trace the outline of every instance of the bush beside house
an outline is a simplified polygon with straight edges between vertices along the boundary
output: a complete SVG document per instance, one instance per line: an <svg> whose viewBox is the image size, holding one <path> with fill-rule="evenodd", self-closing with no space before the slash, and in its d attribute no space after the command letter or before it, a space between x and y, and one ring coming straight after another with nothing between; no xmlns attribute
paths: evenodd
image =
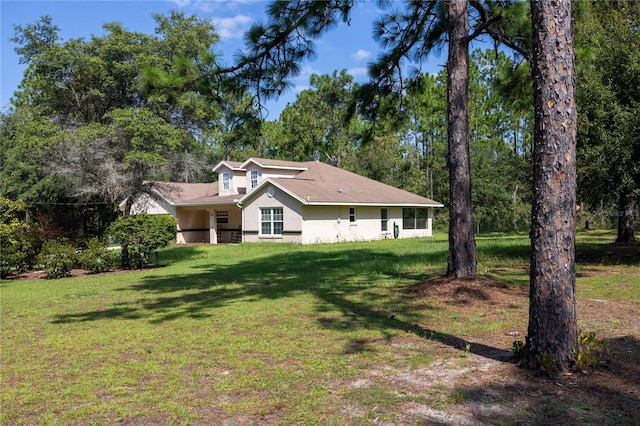
<svg viewBox="0 0 640 426"><path fill-rule="evenodd" d="M167 215L157 215L140 214L122 217L117 220L109 227L109 234L120 242L122 249L122 259L121 263L123 267L134 266L138 268L142 268L149 263L149 257L152 252L157 249L166 246L175 241L177 233L177 221L173 216Z"/></svg>
<svg viewBox="0 0 640 426"><path fill-rule="evenodd" d="M53 279L70 276L72 269L80 268L93 273L101 273L109 270L114 266L117 254L108 248L106 240L97 237L82 241L70 240L66 238L44 239L39 225L29 219L26 204L20 201L14 201L0 197L0 278L5 278L14 273L20 273L40 267L46 274L46 278ZM110 229L111 237L119 239L123 247L123 255L131 258L133 265L140 268L149 262L149 255L158 248L166 246L175 240L177 225L175 218L168 216L153 216L142 214L141 215L124 217L113 223ZM128 266L129 262L123 262L123 266Z"/></svg>

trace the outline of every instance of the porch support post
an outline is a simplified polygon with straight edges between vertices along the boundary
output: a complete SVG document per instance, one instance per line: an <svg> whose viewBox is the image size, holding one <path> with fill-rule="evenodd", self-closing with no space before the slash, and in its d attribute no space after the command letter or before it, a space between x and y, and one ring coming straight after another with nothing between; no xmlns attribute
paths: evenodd
<svg viewBox="0 0 640 426"><path fill-rule="evenodd" d="M210 239L210 244L216 244L218 243L217 234L217 228L215 210L210 208L209 213L209 217Z"/></svg>

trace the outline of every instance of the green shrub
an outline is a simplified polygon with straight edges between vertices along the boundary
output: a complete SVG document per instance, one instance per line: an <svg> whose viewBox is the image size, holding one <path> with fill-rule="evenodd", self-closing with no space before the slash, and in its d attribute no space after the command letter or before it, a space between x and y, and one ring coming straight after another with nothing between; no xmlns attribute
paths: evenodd
<svg viewBox="0 0 640 426"><path fill-rule="evenodd" d="M92 273L99 273L107 271L114 265L115 259L115 253L109 250L106 243L98 238L94 238L88 241L87 246L80 254L79 259L79 263L82 268L88 270Z"/></svg>
<svg viewBox="0 0 640 426"><path fill-rule="evenodd" d="M62 239L46 241L43 245L42 250L36 259L46 273L46 278L51 279L55 279L70 276L72 269L78 264L78 257L76 248L67 243L67 239L61 238Z"/></svg>
<svg viewBox="0 0 640 426"><path fill-rule="evenodd" d="M15 270L20 272L31 268L34 264L40 247L39 238L39 228L37 224L27 222L26 216L26 204L20 201L13 201L0 197L0 248L2 252L2 256L0 256L0 277L4 278L11 272Z"/></svg>
<svg viewBox="0 0 640 426"><path fill-rule="evenodd" d="M523 341L517 340L512 342L512 346L511 350L512 354L512 357L517 360L521 360L524 358L526 351L525 345Z"/></svg>
<svg viewBox="0 0 640 426"><path fill-rule="evenodd" d="M558 372L558 368L555 362L555 358L553 353L539 353L535 356L538 362L538 367L540 372L549 377L554 377Z"/></svg>
<svg viewBox="0 0 640 426"><path fill-rule="evenodd" d="M578 335L578 346L572 349L572 352L574 356L574 368L578 371L583 371L598 365L601 362L605 361L609 352L605 341L597 339L595 332L584 332L580 331Z"/></svg>
<svg viewBox="0 0 640 426"><path fill-rule="evenodd" d="M138 214L140 215L122 217L116 221L110 226L109 231L110 235L119 240L122 247L122 266L127 267L133 265L140 268L149 263L149 257L152 252L157 249L166 246L175 241L177 232L177 223L175 217L168 215L158 215Z"/></svg>

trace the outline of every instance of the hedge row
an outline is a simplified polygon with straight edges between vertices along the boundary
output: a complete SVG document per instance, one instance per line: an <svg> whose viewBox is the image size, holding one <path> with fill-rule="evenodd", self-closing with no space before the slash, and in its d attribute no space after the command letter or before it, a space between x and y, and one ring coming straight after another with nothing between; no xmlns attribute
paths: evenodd
<svg viewBox="0 0 640 426"><path fill-rule="evenodd" d="M83 244L74 243L65 239L59 239L41 242L39 225L27 220L26 207L21 201L16 202L0 197L0 246L2 253L0 260L0 277L5 277L13 271L22 272L40 266L46 273L48 278L57 278L69 276L73 268L81 268L96 273L104 272L112 268L116 260L116 254L107 248L107 241L94 238ZM140 268L149 262L149 257L152 252L175 241L177 229L176 219L168 215L142 215L122 217L112 224L108 231L109 235L122 245L122 267L133 265Z"/></svg>

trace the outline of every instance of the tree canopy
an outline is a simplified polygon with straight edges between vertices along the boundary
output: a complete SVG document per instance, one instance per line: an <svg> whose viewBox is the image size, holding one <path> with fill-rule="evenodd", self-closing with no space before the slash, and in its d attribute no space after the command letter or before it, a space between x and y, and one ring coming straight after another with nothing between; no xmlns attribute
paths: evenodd
<svg viewBox="0 0 640 426"><path fill-rule="evenodd" d="M577 98L580 123L578 137L580 166L579 171L580 195L587 208L605 210L602 206L607 205L608 216L617 219L619 242L634 241L634 222L637 218L636 207L640 198L640 33L640 2L635 1L625 2L604 1L580 4L576 28L578 63L578 87Z"/></svg>

